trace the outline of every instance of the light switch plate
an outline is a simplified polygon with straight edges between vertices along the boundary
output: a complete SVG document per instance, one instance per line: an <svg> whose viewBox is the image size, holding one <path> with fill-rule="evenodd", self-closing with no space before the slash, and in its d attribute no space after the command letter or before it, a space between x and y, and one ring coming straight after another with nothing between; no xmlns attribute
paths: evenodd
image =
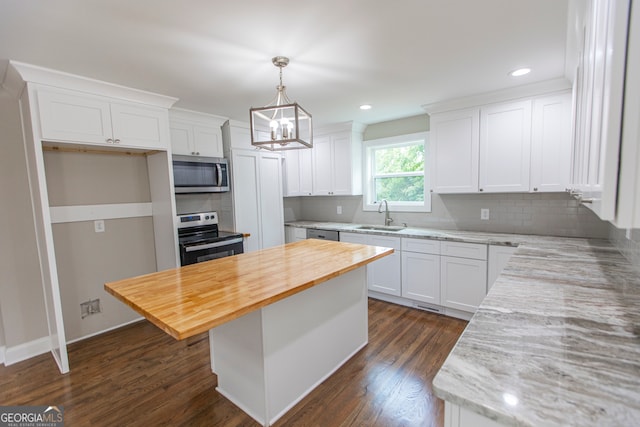
<svg viewBox="0 0 640 427"><path fill-rule="evenodd" d="M95 220L94 223L94 229L96 233L100 233L105 231L105 225L104 220Z"/></svg>
<svg viewBox="0 0 640 427"><path fill-rule="evenodd" d="M490 210L488 209L482 208L481 211L481 220L489 220L490 218Z"/></svg>
<svg viewBox="0 0 640 427"><path fill-rule="evenodd" d="M337 214L340 215L342 214L342 206L338 205L337 208Z"/></svg>

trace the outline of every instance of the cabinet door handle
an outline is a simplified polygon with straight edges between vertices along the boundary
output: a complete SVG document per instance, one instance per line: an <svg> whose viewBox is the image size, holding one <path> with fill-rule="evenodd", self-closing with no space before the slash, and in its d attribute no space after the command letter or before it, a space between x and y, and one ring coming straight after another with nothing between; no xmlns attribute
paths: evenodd
<svg viewBox="0 0 640 427"><path fill-rule="evenodd" d="M537 186L536 188L535 186L533 189L534 192L537 192L538 190Z"/></svg>
<svg viewBox="0 0 640 427"><path fill-rule="evenodd" d="M111 138L109 138L105 140L107 141L105 142L109 143L113 143L113 139Z"/></svg>
<svg viewBox="0 0 640 427"><path fill-rule="evenodd" d="M114 142L116 144L118 144L122 141L119 139L115 139Z"/></svg>
<svg viewBox="0 0 640 427"><path fill-rule="evenodd" d="M481 188L478 190L481 192L483 192L483 189Z"/></svg>

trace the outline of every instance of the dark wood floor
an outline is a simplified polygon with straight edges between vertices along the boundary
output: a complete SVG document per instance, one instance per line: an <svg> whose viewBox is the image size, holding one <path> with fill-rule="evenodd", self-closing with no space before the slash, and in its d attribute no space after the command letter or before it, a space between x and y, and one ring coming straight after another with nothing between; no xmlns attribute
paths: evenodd
<svg viewBox="0 0 640 427"><path fill-rule="evenodd" d="M63 405L65 413L65 425L70 426L255 426L259 425L215 391L216 377L210 371L207 334L182 341L176 341L148 322L144 321L70 345L69 350L71 373L60 375L51 356L47 354L8 367L0 366L0 405ZM443 426L443 403L432 394L431 381L465 327L467 322L374 300L369 300L369 344L277 422L278 426Z"/></svg>

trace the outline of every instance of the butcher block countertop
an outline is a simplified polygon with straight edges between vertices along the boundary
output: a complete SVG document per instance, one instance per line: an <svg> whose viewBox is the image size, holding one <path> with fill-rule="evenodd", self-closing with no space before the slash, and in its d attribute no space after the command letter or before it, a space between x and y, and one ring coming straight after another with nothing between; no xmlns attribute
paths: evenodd
<svg viewBox="0 0 640 427"><path fill-rule="evenodd" d="M312 239L252 252L205 262L108 283L104 285L106 291L135 310L170 335L179 340L198 334L353 270L392 253L393 249L356 244Z"/></svg>

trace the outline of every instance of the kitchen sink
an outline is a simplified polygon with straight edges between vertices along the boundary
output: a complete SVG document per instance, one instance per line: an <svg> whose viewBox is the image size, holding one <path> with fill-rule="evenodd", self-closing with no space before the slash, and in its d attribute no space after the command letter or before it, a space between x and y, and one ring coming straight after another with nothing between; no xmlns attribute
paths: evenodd
<svg viewBox="0 0 640 427"><path fill-rule="evenodd" d="M407 227L401 226L387 226L379 225L381 226L371 225L364 225L356 228L356 229L365 230L383 231L394 232L400 231L406 228Z"/></svg>

